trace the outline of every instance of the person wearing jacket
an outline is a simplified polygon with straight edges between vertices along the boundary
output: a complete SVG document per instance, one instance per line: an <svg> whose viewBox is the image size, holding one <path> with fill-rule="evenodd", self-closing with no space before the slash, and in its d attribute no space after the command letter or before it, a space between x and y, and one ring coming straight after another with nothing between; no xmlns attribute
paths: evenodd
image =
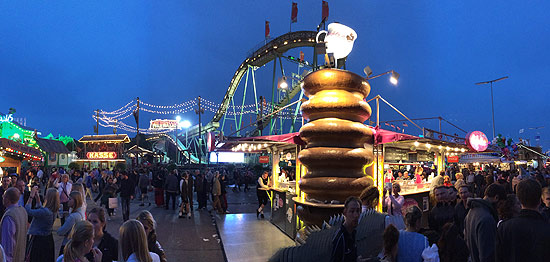
<svg viewBox="0 0 550 262"><path fill-rule="evenodd" d="M466 243L470 251L472 262L495 261L495 246L498 216L495 207L499 201L503 201L506 197L505 189L501 186L496 184L491 184L485 191L485 196L483 199L477 198L470 198L467 203L469 208L469 211L465 219L464 228Z"/></svg>
<svg viewBox="0 0 550 262"><path fill-rule="evenodd" d="M199 170L195 170L195 178L196 176L195 183L195 190L197 193L198 208L199 210L205 208L206 208L207 198L207 192L206 190L207 186L207 182L205 178L203 172L202 174Z"/></svg>
<svg viewBox="0 0 550 262"><path fill-rule="evenodd" d="M146 210L142 210L138 215L136 219L137 220L142 223L147 237L148 247L149 251L158 255L161 262L167 262L167 259L164 250L161 245L157 240L156 231L156 222L150 212Z"/></svg>
<svg viewBox="0 0 550 262"><path fill-rule="evenodd" d="M182 202L179 214L179 217L182 218L184 214L187 214L188 219L192 218L191 217L191 212L190 208L193 204L193 180L189 173L185 170L183 177L183 178L180 182L180 189Z"/></svg>
<svg viewBox="0 0 550 262"><path fill-rule="evenodd" d="M38 192L38 187L34 187L31 191L31 195L25 206L25 209L29 217L33 218L28 231L29 238L27 247L30 251L30 261L51 261L55 260L55 249L53 236L51 232L60 204L59 196L58 192L55 188L51 188L46 191L46 194L44 206L42 206ZM32 209L32 203L33 197L37 204L37 208Z"/></svg>
<svg viewBox="0 0 550 262"><path fill-rule="evenodd" d="M102 262L110 262L118 260L118 240L116 239L105 230L106 226L105 209L98 207L94 207L91 211L87 213L87 221L91 223L93 227L94 231L94 240L93 247L97 248L101 251L102 255ZM89 252L85 257L90 261L93 261L94 256L93 252Z"/></svg>
<svg viewBox="0 0 550 262"><path fill-rule="evenodd" d="M220 175L218 171L216 171L212 179L212 191L213 203L213 207L219 214L223 213L223 209L222 209L220 197L221 195L221 186L220 181L219 179Z"/></svg>
<svg viewBox="0 0 550 262"><path fill-rule="evenodd" d="M123 172L120 187L116 192L120 192L121 204L122 205L123 221L127 221L129 219L130 207L130 200L134 198L135 188L133 181L129 179L127 174Z"/></svg>
<svg viewBox="0 0 550 262"><path fill-rule="evenodd" d="M550 261L550 225L545 221L543 216L538 211L541 198L541 187L538 181L527 179L520 182L517 186L517 194L522 208L518 216L502 222L497 230L496 243L496 262L513 261L530 261L535 262Z"/></svg>
<svg viewBox="0 0 550 262"><path fill-rule="evenodd" d="M176 175L177 170L175 168L166 178L165 180L164 187L166 194L165 209L169 209L170 198L171 200L172 198L172 210L175 210L176 203L176 199L179 189L179 184L178 179Z"/></svg>
<svg viewBox="0 0 550 262"><path fill-rule="evenodd" d="M74 191L69 194L68 208L69 206L72 210L72 211L62 226L58 228L57 233L60 236L64 236L61 247L60 251L60 255L63 254L65 246L68 241L68 237L74 225L79 221L84 220L84 217L82 217L81 212L82 203L83 201L81 192Z"/></svg>

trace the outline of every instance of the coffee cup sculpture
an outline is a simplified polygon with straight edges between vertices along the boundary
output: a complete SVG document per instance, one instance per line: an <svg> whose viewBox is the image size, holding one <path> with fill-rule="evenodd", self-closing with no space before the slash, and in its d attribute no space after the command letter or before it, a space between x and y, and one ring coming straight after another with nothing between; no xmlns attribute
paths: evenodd
<svg viewBox="0 0 550 262"><path fill-rule="evenodd" d="M307 195L299 210L306 224L318 224L328 217L323 217L330 213L334 214L341 211L342 204L348 196L359 196L362 190L373 184L373 180L371 176L364 173L364 167L373 162L373 145L374 139L372 129L362 123L370 117L372 111L365 99L370 91L370 86L366 79L354 73L338 69L324 69L313 72L304 78L303 85L304 94L310 99L301 106L302 116L310 121L300 129L300 136L306 143L306 148L301 151L298 156L300 162L307 167L307 173L299 180L301 190ZM331 205L338 206L338 209L321 211L320 218L311 213L314 207L329 209Z"/></svg>

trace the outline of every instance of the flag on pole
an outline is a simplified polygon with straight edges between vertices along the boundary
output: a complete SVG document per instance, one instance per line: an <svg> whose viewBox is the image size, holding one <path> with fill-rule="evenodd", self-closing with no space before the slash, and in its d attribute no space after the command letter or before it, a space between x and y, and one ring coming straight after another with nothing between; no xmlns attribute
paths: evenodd
<svg viewBox="0 0 550 262"><path fill-rule="evenodd" d="M525 130L523 128L519 130L520 135L521 134L524 133Z"/></svg>
<svg viewBox="0 0 550 262"><path fill-rule="evenodd" d="M269 20L268 22L266 19L265 24L265 38L269 38L270 36L270 35Z"/></svg>
<svg viewBox="0 0 550 262"><path fill-rule="evenodd" d="M291 23L295 23L297 22L298 8L297 3L293 2L292 4L291 19Z"/></svg>
<svg viewBox="0 0 550 262"><path fill-rule="evenodd" d="M133 115L137 125L138 123L139 125L139 111L137 108L133 111Z"/></svg>
<svg viewBox="0 0 550 262"><path fill-rule="evenodd" d="M408 127L408 124L407 123L403 123L403 124L404 127Z"/></svg>
<svg viewBox="0 0 550 262"><path fill-rule="evenodd" d="M395 128L395 126L393 124L389 125L393 128Z"/></svg>
<svg viewBox="0 0 550 262"><path fill-rule="evenodd" d="M390 126L390 124L386 122L385 125Z"/></svg>
<svg viewBox="0 0 550 262"><path fill-rule="evenodd" d="M328 2L324 1L322 1L322 20L323 22L327 20L325 19L328 19L329 13L329 9Z"/></svg>
<svg viewBox="0 0 550 262"><path fill-rule="evenodd" d="M303 62L304 60L304 52L302 51L300 51L300 55L299 58L300 62Z"/></svg>
<svg viewBox="0 0 550 262"><path fill-rule="evenodd" d="M536 141L539 141L540 140L540 136L535 136Z"/></svg>

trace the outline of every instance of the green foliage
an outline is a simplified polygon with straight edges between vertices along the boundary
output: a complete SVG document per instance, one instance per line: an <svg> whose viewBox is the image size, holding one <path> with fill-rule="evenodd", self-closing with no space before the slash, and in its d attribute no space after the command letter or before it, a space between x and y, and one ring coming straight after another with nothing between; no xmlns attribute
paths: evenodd
<svg viewBox="0 0 550 262"><path fill-rule="evenodd" d="M69 169L74 170L79 170L80 168L81 167L77 164L79 163L73 162L71 162L68 166Z"/></svg>
<svg viewBox="0 0 550 262"><path fill-rule="evenodd" d="M120 171L122 172L126 171L126 167L127 169L126 163L118 162L115 166L115 171Z"/></svg>

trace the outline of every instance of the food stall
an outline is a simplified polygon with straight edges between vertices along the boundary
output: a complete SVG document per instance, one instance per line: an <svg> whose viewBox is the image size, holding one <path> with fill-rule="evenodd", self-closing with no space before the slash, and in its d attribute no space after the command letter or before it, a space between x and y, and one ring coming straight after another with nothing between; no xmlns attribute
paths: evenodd
<svg viewBox="0 0 550 262"><path fill-rule="evenodd" d="M43 159L42 154L39 149L32 147L27 146L17 142L4 138L0 138L0 175L6 174L13 173L21 174L21 167L22 161L42 161Z"/></svg>
<svg viewBox="0 0 550 262"><path fill-rule="evenodd" d="M79 142L84 143L83 149L77 155L79 159L75 160L81 167L90 169L94 168L113 169L118 162L124 163L127 161L123 158L124 148L124 144L131 142L127 134L118 134L116 135L86 135L79 139Z"/></svg>

